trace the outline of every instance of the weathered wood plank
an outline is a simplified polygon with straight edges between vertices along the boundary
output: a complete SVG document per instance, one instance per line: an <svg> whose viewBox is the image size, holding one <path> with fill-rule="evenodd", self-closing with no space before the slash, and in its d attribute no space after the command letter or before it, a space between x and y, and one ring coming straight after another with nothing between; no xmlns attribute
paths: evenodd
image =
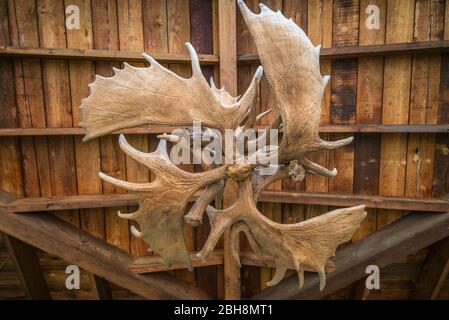
<svg viewBox="0 0 449 320"><path fill-rule="evenodd" d="M131 62L135 62L148 63L142 56L142 53L113 50L87 49L80 49L72 48L68 49L64 48L25 48L10 47L6 48L0 48L0 57L16 57L42 59L69 60L107 61L120 62L124 61ZM177 63L190 64L190 57L185 54L177 54L167 53L149 52L151 56L161 63ZM199 54L198 56L201 64L210 64L214 65L219 63L219 57L211 54Z"/></svg>
<svg viewBox="0 0 449 320"><path fill-rule="evenodd" d="M132 52L144 52L145 48L143 16L144 15L142 3L138 2L136 3L126 0L120 0L118 3L118 24L119 42L120 50L124 50ZM133 223L132 221L127 222L120 219L116 219L121 221L115 222L116 226L115 237L119 243L126 247L125 251L130 249L132 254L137 256L148 255L148 246L142 240L130 235L128 231L129 225ZM125 157L126 167L126 177L129 181L145 183L150 181L150 174L147 168L129 157ZM144 152L149 152L149 140L147 135L129 135L127 139L132 146L138 150ZM128 212L132 212L137 211L138 207L128 207ZM143 63L134 62L133 65L139 67L144 67ZM153 4L153 12L157 12L156 2ZM157 47L153 47L150 52L158 51ZM129 236L129 241L124 238ZM164 24L161 16L161 24ZM112 228L115 223L111 223Z"/></svg>
<svg viewBox="0 0 449 320"><path fill-rule="evenodd" d="M15 71L15 86L17 106L18 122L18 126L24 128L28 127L41 128L46 127L46 122L44 98L42 82L42 74L40 61L36 59L15 59L14 63ZM47 137L24 137L20 139L21 156L23 176L24 194L27 197L32 197L47 196L51 195L51 179L49 165ZM8 5L11 36L11 44L15 46L26 47L39 47L38 31L35 2L19 0L17 1L9 1Z"/></svg>
<svg viewBox="0 0 449 320"><path fill-rule="evenodd" d="M381 123L382 115L382 100L384 57L359 57L358 62L357 100L356 111L356 121L357 125L375 125ZM380 150L381 136L377 135L357 134L355 141L354 188L354 193L369 195L376 195L379 190ZM385 37L386 5L387 6L386 0L379 0L373 1L363 0L360 2L359 43L360 46L383 44ZM377 209L367 209L367 216L362 222L360 227L353 236L353 241L358 241L376 230L377 224ZM376 5L379 9L379 29L369 29L365 26L365 22L369 15L365 11L368 5ZM359 283L354 284L350 297L351 299L364 298L367 293L364 289L365 284L362 278Z"/></svg>
<svg viewBox="0 0 449 320"><path fill-rule="evenodd" d="M298 284L297 275L293 275L283 281L275 287L265 290L251 298L258 299L319 299L366 276L365 269L367 265L378 265L381 269L399 258L413 253L448 236L449 232L449 213L438 214L434 213L413 213L394 222L352 245L346 247L338 251L334 260L337 270L328 274L324 291L319 291L319 280L316 273L306 275L303 289L298 291Z"/></svg>
<svg viewBox="0 0 449 320"><path fill-rule="evenodd" d="M185 43L190 40L190 1L180 0L167 0L167 20L168 32L167 36L168 40L168 52L178 54L186 51ZM196 230L191 226L185 223L184 228L184 239L187 250L191 251L195 250L195 236ZM172 71L179 75L187 78L191 76L191 69L189 66L176 64L170 64L169 67ZM176 276L190 283L195 284L196 282L196 277L195 272L191 272L187 270L176 270ZM193 164L183 164L181 167L184 171L193 172L194 168Z"/></svg>
<svg viewBox="0 0 449 320"><path fill-rule="evenodd" d="M93 47L96 49L109 50L118 50L120 46L119 40L118 3L115 1L104 1L92 0L92 7L93 37ZM119 147L116 137L108 135L100 138L101 171L106 173L119 179L126 180L126 170L125 155ZM121 219L117 216L117 211L127 212L126 207L109 207L104 210L105 220L105 228L104 226L105 237L108 242L126 251L129 251L129 232L128 221ZM104 76L110 76L113 74L112 67L120 67L120 64L116 62L111 63L107 62L96 62L95 67L95 73ZM104 193L123 193L125 191L106 182L102 182L95 176L91 178L100 181Z"/></svg>
<svg viewBox="0 0 449 320"><path fill-rule="evenodd" d="M414 211L444 212L449 211L449 201L445 199L420 199L401 197L392 197L358 194L306 192L276 191L263 191L260 196L260 202L267 202L285 203L296 204L311 204L335 206L352 206L364 204L369 208L395 209L399 210ZM13 202L4 207L11 212L37 212L45 210L50 211L77 209L110 207L133 206L137 205L137 200L135 196L131 194L106 194L102 195L86 195L54 197L28 198L23 198ZM192 197L191 201L195 200L199 193Z"/></svg>
<svg viewBox="0 0 449 320"><path fill-rule="evenodd" d="M391 125L369 124L345 124L343 125L323 125L319 127L319 132L324 133L449 133L449 124L407 125ZM79 128L70 127L66 128L0 128L0 136L44 136L85 135L86 133L85 128ZM158 134L170 132L183 127L169 126L149 126L147 127L140 127L121 130L111 133L114 135L123 133L124 134ZM267 126L256 126L256 129L263 129Z"/></svg>
<svg viewBox="0 0 449 320"><path fill-rule="evenodd" d="M214 52L213 41L214 34L213 29L213 9L214 5L212 1L208 0L190 0L190 34L191 42L198 54L199 53L205 53L209 54ZM213 296L217 296L218 276L216 266L207 266L196 269L197 286ZM210 224L207 215L204 215L203 224L196 228L195 250L200 250L203 246L207 238L210 231ZM214 74L214 70L212 66L203 66L202 69L203 74L206 80L209 80ZM202 170L201 165L195 165L195 172L198 172Z"/></svg>
<svg viewBox="0 0 449 320"><path fill-rule="evenodd" d="M67 61L57 60L44 60L42 63L42 71L47 127L73 127L72 111L70 99L68 65ZM52 195L73 195L77 193L77 185L75 167L74 142L72 137L48 137L48 153L51 182ZM40 47L62 48L66 48L67 44L65 32L65 27L64 6L63 1L53 1L43 0L37 2L37 12ZM79 213L76 211L65 211L57 214L75 225L79 225Z"/></svg>
<svg viewBox="0 0 449 320"><path fill-rule="evenodd" d="M407 124L409 121L409 111L411 76L411 56L407 55L402 55L398 56L389 56L385 58L383 96L382 124ZM407 141L407 136L403 134L389 134L382 136L381 143L381 155L379 185L379 194L383 196L403 196L405 191ZM414 3L406 0L387 2L386 43L405 43L413 41L414 12ZM378 227L389 223L400 217L402 213L397 211L384 212L379 216L378 223Z"/></svg>
<svg viewBox="0 0 449 320"><path fill-rule="evenodd" d="M102 188L101 180L97 178L98 173L101 167L100 160L100 146L98 138L85 144L80 137L74 137L76 166L77 182L78 194L102 194ZM86 98L89 94L89 89L88 84L93 81L94 66L92 62L88 61L69 61L69 69L71 98L73 121L74 126L78 125L81 121L81 114L79 108L82 99ZM67 48L93 49L91 6L90 1L75 1L71 3L80 7L80 29L67 29ZM98 237L104 239L105 237L105 223L104 210L101 208L91 209L80 210L80 222L81 228ZM112 295L107 281L95 275L93 275L97 290L100 299L110 299Z"/></svg>
<svg viewBox="0 0 449 320"><path fill-rule="evenodd" d="M219 53L220 57L220 86L225 86L227 91L233 96L237 96L237 71L236 54L237 50L236 37L236 2L232 0L222 0L218 2ZM231 242L229 229L224 233L224 299L240 299L241 295L240 269L237 264L230 251ZM235 194L235 189L228 184L225 190L224 203L228 205L233 201Z"/></svg>
<svg viewBox="0 0 449 320"><path fill-rule="evenodd" d="M320 56L323 59L341 59L370 56L390 56L399 55L422 54L426 54L447 52L449 49L449 41L447 39L440 41L433 41L414 43L394 43L359 46L338 47L332 48L327 48L323 46ZM257 54L246 54L237 56L237 61L240 63L258 63L259 59Z"/></svg>
<svg viewBox="0 0 449 320"><path fill-rule="evenodd" d="M126 252L91 235L55 217L45 214L28 214L20 215L9 213L0 208L0 231L32 244L42 250L62 258L90 272L106 279L122 287L130 290L146 298L153 299L165 299L173 297L183 299L208 299L210 296L178 279L166 274L155 274L143 276L128 269L134 259Z"/></svg>

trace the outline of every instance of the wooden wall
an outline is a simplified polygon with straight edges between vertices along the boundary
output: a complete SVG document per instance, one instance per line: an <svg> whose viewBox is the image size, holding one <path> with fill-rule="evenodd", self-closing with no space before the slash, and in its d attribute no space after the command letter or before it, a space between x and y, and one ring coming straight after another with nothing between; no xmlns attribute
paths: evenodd
<svg viewBox="0 0 449 320"><path fill-rule="evenodd" d="M0 0L0 46L35 48L69 48L119 50L137 52L186 54L184 43L189 40L199 53L217 53L217 1L205 0ZM322 73L333 76L324 98L322 124L449 124L449 54L353 58L322 61ZM269 187L273 190L348 193L426 198L446 196L449 190L448 134L356 134L355 143L336 151L313 154L313 160L329 168L337 167L339 176L329 179L310 175L298 186L284 180ZM47 136L0 137L0 188L21 197L45 197L63 195L88 195L123 191L101 181L97 175L98 171L126 180L144 182L152 179L149 172L124 155L118 147L116 136L110 135L82 144L80 136ZM449 2L438 0L359 0L268 0L262 2L290 17L306 31L314 44L321 44L325 48L361 45L416 42L449 39ZM112 67L121 67L119 62L102 62L0 58L0 128L18 128L76 127L80 120L78 107L82 98L88 96L88 86L95 74L112 75ZM132 211L136 208L106 208L58 211L56 215L137 256L148 255L146 244L130 235L128 221L116 218L116 211ZM380 290L370 292L367 298L384 299L407 298L428 251L423 250L382 270ZM80 291L69 291L64 288L66 262L40 252L41 263L54 298L97 298L92 274L83 273ZM332 209L326 206L261 203L260 208L272 220L287 223L304 220ZM197 268L193 273L183 270L172 271L176 276L200 287L212 295L223 297L223 268L219 266ZM4 249L0 247L0 298L21 298L23 293L13 266ZM354 242L400 217L404 212L385 209L369 209L369 215L354 237ZM263 289L273 273L270 268L244 267L242 271L242 296L246 297ZM237 54L256 53L256 48L241 17L237 12ZM186 227L186 235L189 250L201 249L208 232L207 223L195 230ZM81 29L66 30L64 9L71 4L77 4L81 10ZM245 91L258 65L239 63L238 68L238 94ZM368 30L364 25L366 17L365 9L368 4L376 4L381 10L380 30ZM158 139L150 135L129 136L130 143L139 150L146 151L154 149ZM264 78L261 85L260 111L276 107L267 83ZM185 64L168 64L169 68L183 76L189 76L190 66ZM114 286L114 298L137 298L133 294ZM202 66L206 78L218 75L218 68ZM334 294L329 298L347 298L351 296L351 287ZM447 280L439 298L449 298L449 284ZM331 133L321 135L330 140L341 138L343 134ZM246 0L248 6L258 11L258 0ZM273 111L261 124L268 124L274 115ZM184 166L186 170L198 170L192 166Z"/></svg>

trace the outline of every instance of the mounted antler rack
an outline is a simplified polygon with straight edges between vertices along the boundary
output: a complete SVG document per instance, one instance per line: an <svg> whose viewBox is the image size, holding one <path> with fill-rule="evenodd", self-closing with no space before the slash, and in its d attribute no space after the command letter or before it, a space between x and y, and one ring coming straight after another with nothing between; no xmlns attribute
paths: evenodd
<svg viewBox="0 0 449 320"><path fill-rule="evenodd" d="M302 180L309 173L333 178L337 173L336 169L329 170L307 159L309 153L338 148L352 142L352 138L328 142L319 137L319 123L323 93L330 77L321 75L319 62L320 46L314 47L304 32L291 20L286 19L280 12L273 12L261 3L261 14L254 14L239 0L238 4L256 44L262 67L258 68L248 89L240 98L233 97L222 88L218 90L212 80L210 86L202 75L197 54L190 44L186 44L191 58L192 76L186 80L161 65L148 55L143 55L150 64L149 68L137 68L126 64L124 69L115 71L115 76L108 78L98 76L90 86L91 94L81 104L82 126L87 130L86 140L122 129L143 125L169 125L190 126L195 122L201 122L200 132L185 131L187 139L175 134L161 135L158 149L151 153L143 153L130 146L122 134L119 139L120 148L130 157L154 172L156 179L149 183L136 183L124 181L99 173L102 179L129 191L138 197L139 211L127 214L118 213L120 217L135 220L139 227L131 227L132 234L146 241L164 260L167 265L176 262L185 263L191 270L192 264L184 241L183 228L185 223L198 227L206 211L211 225L210 235L198 255L202 260L207 260L224 231L229 228L233 239L243 232L253 250L263 262L268 257L275 262L276 273L268 285L275 285L283 279L287 269L297 270L300 288L304 282L304 271L319 272L321 290L325 285L325 266L339 245L350 240L366 214L363 206L335 210L317 217L296 224L280 224L267 219L257 208L258 195L266 186L280 179ZM264 114L257 115L255 110L259 94L259 83L264 71L274 95L278 113L271 127L279 134L279 145L270 134L270 145L259 147L268 137L268 133L262 133L258 136L246 136L246 130L254 128L256 123ZM167 140L185 144L202 166L205 172L189 173L176 166L167 152ZM238 197L230 207L219 210L209 205L228 180L237 181ZM206 135L219 141L222 145L228 135L228 130L232 130L231 141L235 143L246 142L243 148L219 150L200 144L200 150L192 138ZM192 195L199 190L203 192L185 216L185 208ZM203 155L207 151L218 163L205 161ZM238 262L239 256L235 247L231 251Z"/></svg>

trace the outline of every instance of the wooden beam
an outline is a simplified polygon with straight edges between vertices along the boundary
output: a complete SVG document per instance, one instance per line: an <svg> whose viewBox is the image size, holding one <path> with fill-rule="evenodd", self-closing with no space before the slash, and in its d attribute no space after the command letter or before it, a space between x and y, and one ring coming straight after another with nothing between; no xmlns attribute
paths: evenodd
<svg viewBox="0 0 449 320"><path fill-rule="evenodd" d="M344 125L328 125L320 126L319 131L322 133L449 133L449 125L353 125Z"/></svg>
<svg viewBox="0 0 449 320"><path fill-rule="evenodd" d="M298 204L310 204L336 206L346 207L364 204L368 208L396 209L401 210L412 211L445 212L449 212L449 201L441 199L424 199L400 197L392 197L372 195L333 193L318 193L300 192L278 191L265 191L261 193L259 200L263 202L274 202Z"/></svg>
<svg viewBox="0 0 449 320"><path fill-rule="evenodd" d="M220 65L219 69L220 73L220 85L225 86L227 91L233 96L237 96L237 63L236 59L237 54L236 25L236 1L232 0L218 0L218 25ZM240 269L232 255L230 249L231 244L230 231L229 229L224 232L224 298L228 300L231 299L240 299L241 292ZM235 198L236 192L235 186L231 183L227 183L225 189L223 200L225 204L233 202Z"/></svg>
<svg viewBox="0 0 449 320"><path fill-rule="evenodd" d="M26 214L20 215L7 212L0 208L0 231L19 239L53 255L57 256L90 272L146 298L153 299L166 299L170 298L189 299L207 299L211 298L208 294L171 275L163 273L144 276L138 274L128 269L134 260L130 254L90 234L51 215L41 213L37 214Z"/></svg>
<svg viewBox="0 0 449 320"><path fill-rule="evenodd" d="M72 128L4 128L0 129L0 136L69 136L73 135L75 136L82 135L86 135L86 130L83 128L70 127ZM121 130L117 131L111 134L159 134L164 133L171 132L176 129L178 129L181 127L169 126L147 126L149 127L137 128L133 128Z"/></svg>
<svg viewBox="0 0 449 320"><path fill-rule="evenodd" d="M47 283L42 271L38 257L34 248L26 243L15 238L5 234L4 239L6 247L15 265L24 290L28 298L34 300L51 300L51 295Z"/></svg>
<svg viewBox="0 0 449 320"><path fill-rule="evenodd" d="M449 133L449 125L324 125L319 128L320 133ZM0 136L48 136L85 135L87 131L83 128L70 127L72 128L0 128ZM181 128L176 126L164 126L152 126L126 129L117 131L111 134L155 134L168 133ZM264 126L257 126L256 129L264 129Z"/></svg>
<svg viewBox="0 0 449 320"><path fill-rule="evenodd" d="M449 49L449 43L448 39L443 41L431 41L425 42L405 43L378 45L352 46L345 47L323 48L322 47L320 56L321 58L332 59L348 58L370 56L404 55L423 54L427 54L443 52L447 52ZM237 61L243 63L259 63L259 58L257 54L247 54L238 56Z"/></svg>
<svg viewBox="0 0 449 320"><path fill-rule="evenodd" d="M51 211L92 208L111 207L133 206L137 205L137 198L131 194L104 194L100 195L88 195L66 196L45 197L35 198L25 198L19 199L5 206L6 210L12 212L34 212Z"/></svg>
<svg viewBox="0 0 449 320"><path fill-rule="evenodd" d="M88 61L117 61L140 62L148 62L142 57L142 53L113 50L84 49L66 48L24 48L9 47L5 48L0 48L0 57L34 58L45 59L81 60ZM148 53L154 58L161 63L191 63L190 55L185 55L165 53ZM200 63L205 64L219 64L219 56L208 54L198 54Z"/></svg>
<svg viewBox="0 0 449 320"><path fill-rule="evenodd" d="M325 193L281 191L263 191L259 198L261 202L326 205L335 206L352 206L364 204L369 208L392 209L411 211L440 212L449 212L449 201L444 199L424 199L400 197L392 197L372 195ZM131 194L103 194L99 195L84 195L29 198L22 198L2 206L9 212L34 212L94 208L110 207L133 206L137 206L137 198ZM196 193L191 200L194 201L200 193Z"/></svg>
<svg viewBox="0 0 449 320"><path fill-rule="evenodd" d="M417 300L432 299L437 299L443 285L449 273L449 237L432 245L429 249L427 257L422 267L413 290L410 295L410 299Z"/></svg>
<svg viewBox="0 0 449 320"><path fill-rule="evenodd" d="M376 265L381 269L400 258L416 252L444 238L449 236L449 213L413 213L384 227L363 239L338 251L334 260L337 270L328 274L324 291L319 291L319 280L316 273L307 273L305 277L305 283L302 290L298 290L298 279L296 274L285 279L276 286L263 291L251 298L258 299L320 299L366 276L366 267L370 265Z"/></svg>

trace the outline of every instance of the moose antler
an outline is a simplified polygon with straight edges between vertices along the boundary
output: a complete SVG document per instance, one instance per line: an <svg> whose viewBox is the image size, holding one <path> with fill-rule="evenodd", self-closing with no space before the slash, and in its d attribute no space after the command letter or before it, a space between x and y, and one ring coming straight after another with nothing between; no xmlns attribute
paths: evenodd
<svg viewBox="0 0 449 320"><path fill-rule="evenodd" d="M242 1L237 1L255 42L270 86L274 93L280 114L270 127L280 130L282 137L279 147L270 140L272 145L253 150L268 138L266 132L247 140L244 150L233 150L230 163L222 165L201 163L205 172L197 173L185 172L171 162L166 150L166 140L187 143L195 157L201 157L202 152L189 143L191 133L185 138L170 133L158 136L161 140L155 153L143 153L131 147L122 134L119 139L120 146L127 155L146 166L155 173L156 179L149 183L133 183L119 180L100 173L101 178L136 194L139 201L139 210L129 214L118 213L120 217L135 220L140 228L131 227L132 234L148 242L152 249L161 255L168 265L175 261L185 263L191 270L192 266L183 238L183 226L185 222L195 226L201 224L204 211L209 215L211 230L203 248L198 254L203 261L208 258L226 228L230 228L234 242L242 231L247 236L250 246L263 262L268 257L275 259L276 273L268 285L274 285L281 281L287 269L297 270L300 288L304 283L303 271L319 272L321 290L325 284L325 272L335 268L330 260L339 245L349 240L366 214L363 206L335 210L317 217L294 224L281 224L271 221L260 213L256 206L260 192L268 185L284 177L300 182L307 173L334 177L336 170L330 171L307 159L307 154L324 149L333 149L351 142L352 138L331 142L321 141L318 132L323 92L330 77L321 77L319 66L319 46L315 48L305 34L295 23L261 4L261 13L257 15L251 12ZM193 121L201 121L206 132L213 129L211 136L223 138L220 133L226 129L234 129L233 142L245 142L245 130L252 127L265 113L257 115L255 107L258 99L258 88L263 69L259 67L246 93L240 98L231 96L224 88L217 89L213 81L209 86L202 76L197 55L191 45L187 44L192 61L192 78L185 79L164 68L148 55L143 54L152 66L148 68L137 68L126 65L123 70L116 70L112 78L97 77L91 88L91 95L82 102L83 126L88 130L85 140L125 128L146 124L191 125ZM232 205L219 211L210 205L229 178L238 183L238 197ZM200 190L201 194L185 216L185 207L195 192ZM258 161L260 155L268 159L279 159L279 163L269 165L264 161ZM238 262L238 250L231 244L231 252ZM220 151L214 154L220 159L226 158ZM274 169L271 175L263 175L266 169Z"/></svg>
<svg viewBox="0 0 449 320"><path fill-rule="evenodd" d="M245 232L252 248L263 260L264 254L273 257L276 265L276 271L272 280L266 284L270 286L276 284L283 279L287 269L293 269L297 271L299 278L299 287L301 288L304 280L303 273L305 269L318 272L320 276L320 290L325 286L325 265L329 258L334 255L337 247L350 239L366 215L364 211L365 206L360 206L335 210L326 214L295 224L279 224L268 219L259 212L253 197L253 192L250 180L246 179L239 183L239 197L231 207L221 210L216 210L209 206L207 210L211 224L211 231L202 250L197 254L202 260L206 260L214 248L217 242L225 230L230 227L237 228L236 232L230 231L236 236L239 231Z"/></svg>
<svg viewBox="0 0 449 320"><path fill-rule="evenodd" d="M156 179L149 183L133 183L116 179L100 172L100 178L115 185L123 188L137 195L139 203L139 210L133 213L127 214L118 213L119 217L134 220L139 224L141 231L131 225L131 231L134 236L141 238L149 244L153 250L161 255L167 265L175 261L187 264L192 269L190 258L186 249L183 234L183 217L185 207L195 192L208 185L213 184L225 177L226 165L203 173L191 173L181 170L171 162L167 153L165 140L160 140L158 147L153 153L143 153L133 148L126 140L124 136L120 134L119 141L120 147L128 156L149 168L155 173Z"/></svg>
<svg viewBox="0 0 449 320"><path fill-rule="evenodd" d="M314 47L303 30L292 21L287 19L279 12L274 12L264 5L260 4L260 14L255 14L250 11L242 0L237 0L244 19L256 44L261 63L264 67L266 76L269 84L272 89L283 122L283 136L279 148L279 158L281 162L293 160L298 160L304 168L311 172L325 176L336 176L336 170L330 171L305 159L306 154L323 149L333 149L352 143L353 137L338 141L330 142L321 140L318 133L322 104L322 99L325 88L331 76L321 76L319 62L320 46Z"/></svg>
<svg viewBox="0 0 449 320"><path fill-rule="evenodd" d="M240 100L230 99L214 86L212 90L202 75L197 54L191 44L186 43L192 62L192 77L188 79L182 78L161 65L149 55L143 54L144 58L150 63L150 67L140 68L124 63L124 70L114 69L115 73L113 77L105 78L97 75L95 81L89 85L91 90L90 96L83 100L80 107L82 116L82 125L87 131L84 141L121 129L145 124L150 125L166 124L189 126L194 121L200 121L206 126L222 130L226 128L236 128L252 107L258 92L258 87L263 71L262 69L257 70L250 86Z"/></svg>

